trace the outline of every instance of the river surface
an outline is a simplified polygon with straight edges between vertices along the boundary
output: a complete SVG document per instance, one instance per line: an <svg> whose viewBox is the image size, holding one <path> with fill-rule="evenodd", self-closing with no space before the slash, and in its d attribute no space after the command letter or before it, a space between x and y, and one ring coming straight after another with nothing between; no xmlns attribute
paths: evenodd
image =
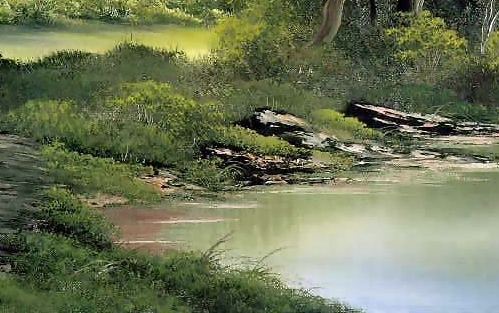
<svg viewBox="0 0 499 313"><path fill-rule="evenodd" d="M318 295L341 300L372 313L499 313L499 171L441 175L437 177L418 178L400 183L377 183L348 188L340 187L309 187L278 189L270 192L248 193L237 196L233 203L186 205L181 210L190 210L205 217L225 218L225 221L195 224L190 223L167 225L162 236L170 240L185 240L184 249L205 249L229 232L235 231L231 239L221 247L226 250L224 262L241 262L241 257L259 258L276 249L283 248L263 261L292 285L311 289Z"/></svg>
<svg viewBox="0 0 499 313"><path fill-rule="evenodd" d="M216 43L216 37L215 32L204 28L169 25L136 26L107 24L103 23L86 21L78 24L61 27L52 27L36 28L24 26L14 26L0 25L0 53L7 58L26 60L33 60L47 55L59 50L80 50L97 53L102 53L111 49L121 42L132 41L154 47L168 49L177 48L185 51L188 56L195 57L208 53Z"/></svg>

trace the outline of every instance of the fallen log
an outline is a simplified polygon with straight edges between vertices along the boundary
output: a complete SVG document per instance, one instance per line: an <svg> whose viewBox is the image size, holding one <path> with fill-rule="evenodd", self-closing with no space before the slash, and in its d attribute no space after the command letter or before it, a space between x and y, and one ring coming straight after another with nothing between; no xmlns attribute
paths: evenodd
<svg viewBox="0 0 499 313"><path fill-rule="evenodd" d="M495 124L474 122L461 122L437 115L431 114L424 115L415 113L408 113L385 107L370 104L354 102L348 105L344 115L354 117L364 123L369 127L378 129L395 130L407 133L427 135L440 135L444 136L453 135L486 135L499 134L499 125Z"/></svg>

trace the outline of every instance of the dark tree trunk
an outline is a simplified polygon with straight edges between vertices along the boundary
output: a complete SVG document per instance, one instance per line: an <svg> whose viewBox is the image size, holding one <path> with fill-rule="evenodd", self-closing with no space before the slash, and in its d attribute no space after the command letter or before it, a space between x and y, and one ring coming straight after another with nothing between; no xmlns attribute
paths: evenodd
<svg viewBox="0 0 499 313"><path fill-rule="evenodd" d="M397 3L397 11L400 12L412 12L413 8L413 0L398 0Z"/></svg>
<svg viewBox="0 0 499 313"><path fill-rule="evenodd" d="M375 26L377 22L377 13L376 0L370 0L370 22L372 26Z"/></svg>

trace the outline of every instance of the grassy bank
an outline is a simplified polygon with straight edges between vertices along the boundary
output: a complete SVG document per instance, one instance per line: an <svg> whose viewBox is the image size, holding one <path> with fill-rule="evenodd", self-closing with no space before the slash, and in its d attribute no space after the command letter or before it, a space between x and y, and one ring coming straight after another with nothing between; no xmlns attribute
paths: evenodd
<svg viewBox="0 0 499 313"><path fill-rule="evenodd" d="M37 231L26 229L14 234L0 235L0 248L11 253L7 256L0 256L0 263L8 263L12 269L7 273L0 272L0 312L208 312L350 312L357 312L345 305L313 296L305 291L287 288L276 276L255 268L244 269L223 267L218 264L216 247L203 253L192 253L173 251L163 256L154 256L121 248L112 242L117 239L117 232L104 218L101 213L83 204L71 191L56 186L45 190L37 211L26 216L37 223ZM59 168L54 173L53 166L49 165L57 182L65 172L65 177L81 177L74 173L75 169ZM67 180L69 188L89 191L97 187L93 185L82 185L79 181ZM50 154L53 162L54 158L61 160L61 156L52 156L53 150L44 150L43 155ZM93 173L82 176L95 174L96 168L86 168ZM114 188L119 188L119 182L115 181Z"/></svg>
<svg viewBox="0 0 499 313"><path fill-rule="evenodd" d="M405 24L386 26L386 31L371 29L361 33L350 23L332 46L304 48L316 24L308 16L314 6L302 6L300 1L254 1L245 9L244 2L203 2L148 1L8 1L0 6L0 24L52 24L58 32L84 30L81 39L93 30L75 25L75 18L134 24L163 23L207 24L218 16L200 15L204 12L239 13L223 20L217 28L219 41L213 52L193 61L180 50L155 49L131 40L100 54L70 50L59 51L36 60L22 61L0 57L0 131L32 138L42 145L41 156L55 185L44 191L35 211L25 217L35 222L36 229L22 229L18 234L1 236L1 246L10 254L1 258L13 268L10 273L0 275L1 283L9 287L0 289L0 311L47 312L83 311L88 312L350 312L346 307L285 286L277 279L260 268L245 270L221 267L216 260L217 252L196 253L172 252L166 256L156 257L122 249L114 244L117 234L99 212L80 201L101 194L123 198L132 203L151 203L161 198L156 189L139 178L162 168L175 172L179 180L215 191L242 181L242 169L206 154L207 148L229 148L252 159L265 158L295 162L314 156L329 160L331 172L348 169L356 161L354 156L325 149L318 151L303 148L274 136L264 136L241 126L259 108L269 108L294 114L314 129L351 144L382 139L387 143L403 140L367 128L356 119L345 117L341 112L349 102L360 100L412 111L441 114L465 120L497 121L499 114L495 102L499 76L493 60L479 59L466 51L465 41L428 13L406 18ZM436 45L439 58L428 67ZM106 39L100 25L95 30L98 37ZM45 29L35 34L44 41ZM448 38L442 47L439 38Z"/></svg>
<svg viewBox="0 0 499 313"><path fill-rule="evenodd" d="M97 55L84 52L62 51L35 62L19 63L3 61L0 78L3 82L0 102L3 114L0 120L0 130L35 138L41 143L62 142L68 150L97 157L111 158L120 162L173 168L185 174L186 179L213 188L233 180L235 175L225 175L225 169L216 159L200 161L205 147L227 147L252 154L292 158L307 156L311 153L276 137L265 137L233 123L251 116L254 109L271 104L274 109L288 111L306 119L317 129L347 140L362 140L374 138L378 135L354 119L344 118L342 114L332 110L342 107L342 102L319 96L291 84L279 84L268 81L225 81L223 73L217 73L212 61L208 59L193 61L187 59L184 53L177 51L157 50L134 43L124 43L105 54Z"/></svg>
<svg viewBox="0 0 499 313"><path fill-rule="evenodd" d="M319 298L304 291L288 288L273 275L259 269L230 268L218 266L216 249L201 253L172 252L165 256L153 256L123 249L113 243L118 237L114 228L105 221L102 215L82 202L80 196L93 196L99 193L122 197L131 202L147 203L157 201L160 197L155 189L138 178L161 166L176 170L183 179L215 190L238 179L217 158L202 159L203 147L225 146L252 154L294 158L312 153L275 137L264 137L251 130L235 125L235 121L249 116L271 92L278 108L292 111L304 117L320 121L320 129L341 130L343 136L358 140L371 135L362 124L327 111L325 117L315 111L332 108L328 101L291 85L281 85L265 82L236 82L232 86L220 76L215 82L209 77L214 65L210 60L188 61L182 52L157 50L136 44L123 44L105 54L97 55L80 52L60 52L35 62L21 63L3 59L1 65L0 78L2 82L0 131L31 137L43 145L41 155L49 175L57 186L45 190L35 212L24 217L37 223L37 230L24 229L14 235L0 236L1 250L10 252L0 260L11 265L11 271L0 276L3 285L9 286L0 290L0 311L47 312L85 311L97 312L354 312L344 305ZM247 86L254 90L253 97L247 99ZM306 105L299 101L300 97L312 100Z"/></svg>

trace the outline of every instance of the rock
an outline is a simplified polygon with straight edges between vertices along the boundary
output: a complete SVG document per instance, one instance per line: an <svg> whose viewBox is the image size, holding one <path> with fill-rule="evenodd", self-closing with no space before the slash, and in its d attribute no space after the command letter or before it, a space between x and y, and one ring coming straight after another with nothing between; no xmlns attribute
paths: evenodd
<svg viewBox="0 0 499 313"><path fill-rule="evenodd" d="M299 147L312 148L324 148L328 146L337 139L324 133L313 131L311 126L304 120L291 114L273 111L268 109L263 108L261 109L257 109L252 116L248 119L238 122L238 125L251 129L264 136L277 136Z"/></svg>
<svg viewBox="0 0 499 313"><path fill-rule="evenodd" d="M10 264L4 264L0 265L0 272L3 272L8 273L12 271L12 268Z"/></svg>
<svg viewBox="0 0 499 313"><path fill-rule="evenodd" d="M263 109L257 109L249 119L238 122L238 125L251 129L264 136L276 136L281 138L296 146L311 149L322 149L326 148L344 152L355 156L359 158L377 158L381 156L390 157L394 157L385 151L391 151L391 150L377 145L374 149L359 143L350 143L340 142L336 137L320 132L313 131L312 126L308 124L305 120L288 113L273 111L269 109L261 108Z"/></svg>
<svg viewBox="0 0 499 313"><path fill-rule="evenodd" d="M390 130L398 130L402 132L415 133L424 133L428 132L448 135L454 130L456 126L452 120L436 115L424 115L412 113L408 113L380 106L370 105L372 104L352 103L347 107L345 115L355 117L368 126L374 128L381 128Z"/></svg>
<svg viewBox="0 0 499 313"><path fill-rule="evenodd" d="M355 117L368 126L374 128L390 130L396 130L410 134L443 135L447 136L452 135L468 135L491 134L499 134L499 125L495 124L468 122L459 122L442 116L431 114L424 115L415 113L408 113L381 106L362 103L352 103L348 105L345 114L348 116Z"/></svg>

